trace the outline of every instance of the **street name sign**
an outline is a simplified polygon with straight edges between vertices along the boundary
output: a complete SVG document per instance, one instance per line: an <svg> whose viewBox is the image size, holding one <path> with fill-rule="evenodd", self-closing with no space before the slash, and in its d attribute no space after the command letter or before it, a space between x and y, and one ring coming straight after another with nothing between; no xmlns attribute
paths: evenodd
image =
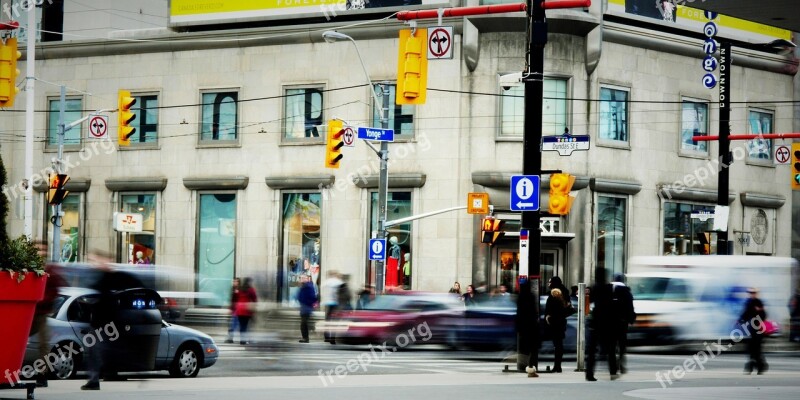
<svg viewBox="0 0 800 400"><path fill-rule="evenodd" d="M574 151L582 151L589 150L590 146L590 135L561 135L559 136L546 136L542 137L542 151L558 151L559 155L564 156L569 156Z"/></svg>
<svg viewBox="0 0 800 400"><path fill-rule="evenodd" d="M365 127L358 127L357 135L359 139L377 141L394 142L394 129L388 129Z"/></svg>

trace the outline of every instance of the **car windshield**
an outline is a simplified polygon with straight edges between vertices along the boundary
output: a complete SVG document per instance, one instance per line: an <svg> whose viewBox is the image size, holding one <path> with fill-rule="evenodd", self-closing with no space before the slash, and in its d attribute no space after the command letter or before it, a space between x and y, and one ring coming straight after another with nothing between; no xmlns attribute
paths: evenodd
<svg viewBox="0 0 800 400"><path fill-rule="evenodd" d="M628 282L633 296L635 300L673 301L690 301L689 286L685 279L666 277L630 277Z"/></svg>
<svg viewBox="0 0 800 400"><path fill-rule="evenodd" d="M403 299L398 299L399 296L389 295L381 295L383 296L378 296L364 307L365 310L398 310Z"/></svg>

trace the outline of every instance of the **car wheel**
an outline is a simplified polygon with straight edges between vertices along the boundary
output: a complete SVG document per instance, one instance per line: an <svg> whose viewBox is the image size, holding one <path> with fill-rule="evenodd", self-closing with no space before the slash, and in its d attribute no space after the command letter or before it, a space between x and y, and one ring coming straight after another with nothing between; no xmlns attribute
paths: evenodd
<svg viewBox="0 0 800 400"><path fill-rule="evenodd" d="M183 345L177 352L169 370L171 376L183 378L196 377L199 373L201 362L202 362L201 355L197 346L187 345Z"/></svg>
<svg viewBox="0 0 800 400"><path fill-rule="evenodd" d="M81 348L78 344L73 342L70 347L70 343L62 343L51 351L51 354L56 356L51 369L50 374L51 378L60 380L73 379L75 378L78 372L80 363L80 356L72 354L69 350L71 348L79 349ZM48 357L48 361L52 361L52 358ZM58 350L66 348L68 350Z"/></svg>

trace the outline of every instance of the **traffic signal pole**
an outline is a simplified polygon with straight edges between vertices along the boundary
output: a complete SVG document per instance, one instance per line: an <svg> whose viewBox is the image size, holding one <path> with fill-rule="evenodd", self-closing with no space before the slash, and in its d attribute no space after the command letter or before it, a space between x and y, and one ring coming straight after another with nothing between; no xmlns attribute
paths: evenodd
<svg viewBox="0 0 800 400"><path fill-rule="evenodd" d="M60 99L58 125L58 148L57 159L54 163L54 173L59 174L63 173L62 168L64 138L66 130L65 121L65 108L66 86L60 85ZM61 201L53 206L53 213L51 220L53 227L53 235L51 257L51 261L56 262L60 262L60 228L63 224L63 220L61 216ZM29 41L31 39L29 34Z"/></svg>

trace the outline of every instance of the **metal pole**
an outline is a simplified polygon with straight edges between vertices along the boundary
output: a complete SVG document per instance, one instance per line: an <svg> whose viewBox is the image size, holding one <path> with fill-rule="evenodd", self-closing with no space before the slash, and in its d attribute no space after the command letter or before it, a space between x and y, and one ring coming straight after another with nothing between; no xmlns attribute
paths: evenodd
<svg viewBox="0 0 800 400"><path fill-rule="evenodd" d="M378 221L378 239L386 239L386 230L388 187L388 143L382 140L380 150L379 196L378 201L379 216ZM388 110L389 112L389 90L388 83L384 82L380 85L383 91L382 102L381 125L382 129L388 129L389 121ZM380 294L384 291L384 286L386 259L376 261L376 293ZM371 84L371 89L374 95L374 88ZM388 258L388 248L386 254Z"/></svg>
<svg viewBox="0 0 800 400"><path fill-rule="evenodd" d="M717 204L721 206L728 206L730 166L732 159L730 152L730 94L731 42L724 41L720 43L720 66L719 89L719 153L720 163L718 181L718 199ZM728 239L727 230L717 232L717 254L723 255L728 254Z"/></svg>
<svg viewBox="0 0 800 400"><path fill-rule="evenodd" d="M544 56L544 47L547 42L547 28L545 12L542 6L543 0L528 0L528 13L531 24L530 28L531 34L528 53L528 62L525 81L524 126L523 149L523 175L541 175L541 152L540 147L541 141ZM541 243L540 216L538 211L522 211L521 229L527 229L529 233L529 252L528 263L529 279L535 300L534 305L537 317L539 313L539 286ZM538 346L534 343L531 347L531 356L538 351ZM518 347L518 370L521 366L519 360L523 358Z"/></svg>
<svg viewBox="0 0 800 400"><path fill-rule="evenodd" d="M25 164L24 177L27 181L24 197L24 234L31 240L33 236L33 157L34 133L34 116L35 98L34 94L35 72L35 44L36 40L35 19L35 7L31 6L28 10L28 14L26 30L27 41L26 44L26 109L25 129L26 133L25 140Z"/></svg>
<svg viewBox="0 0 800 400"><path fill-rule="evenodd" d="M62 166L63 150L65 131L65 108L66 86L60 85L60 104L58 126L58 154L54 169L54 173L58 174L62 173ZM51 261L55 262L60 262L60 228L63 223L61 216L61 204L57 204L53 206L53 214L52 218L53 228L53 244Z"/></svg>
<svg viewBox="0 0 800 400"><path fill-rule="evenodd" d="M587 285L586 283L578 283L578 316L577 335L576 356L577 364L576 371L585 371L584 359L585 357L585 343L586 321L586 316L585 312L587 305L586 289Z"/></svg>

